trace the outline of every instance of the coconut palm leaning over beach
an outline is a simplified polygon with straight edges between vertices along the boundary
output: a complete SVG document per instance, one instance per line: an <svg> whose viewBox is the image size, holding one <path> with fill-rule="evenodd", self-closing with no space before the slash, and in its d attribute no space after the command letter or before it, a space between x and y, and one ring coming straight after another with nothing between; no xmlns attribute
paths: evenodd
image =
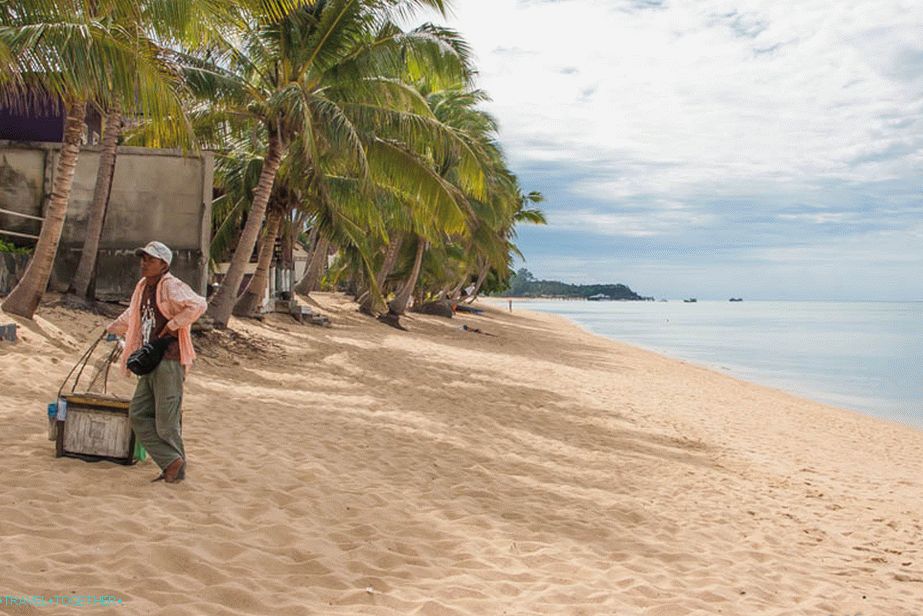
<svg viewBox="0 0 923 616"><path fill-rule="evenodd" d="M17 110L33 111L40 105L62 104L66 112L64 139L40 237L26 274L2 306L6 311L31 318L48 283L64 222L89 104L107 116L103 149L80 262L69 292L88 301L123 117L131 124L124 132L125 143L156 147L205 148L215 152L218 196L213 208L215 230L210 253L214 263L233 250L228 271L208 310L219 327L226 326L233 310L240 317L257 314L265 291L276 236L307 242L311 264L294 290L306 294L335 282L354 291L363 312L399 314L429 299L458 299L462 288L473 282L479 289L492 273L497 280L506 280L515 246L509 242L521 193L497 143L496 124L478 107L487 97L474 87L470 49L456 32L428 23L405 31L397 23L424 8L445 14L446 4L439 0L148 0L32 1L0 6L0 101ZM239 296L245 268L261 235L257 274ZM325 273L329 252L340 255L331 272Z"/></svg>
<svg viewBox="0 0 923 616"><path fill-rule="evenodd" d="M516 178L509 169L497 140L497 126L495 120L478 106L488 99L485 93L462 84L442 84L437 82L417 81L419 90L437 120L460 138L452 147L436 149L419 155L444 185L449 187L454 202L451 208L433 209L406 208L395 210L386 220L388 231L385 241L375 250L381 263L375 282L387 291L389 276L395 294L387 307L392 318L405 313L412 297L418 306L429 300L458 300L462 289L476 276L475 287L480 290L491 271L500 279L508 278L512 254L518 252L511 240L513 227L518 218L541 224L545 221L538 210L524 210L527 199L523 196ZM374 292L368 288L360 298L364 311L374 312ZM347 261L341 265L339 276L346 278L357 278L359 273ZM484 175L485 181L482 185L471 172L475 169ZM537 203L542 198L538 192L530 195ZM523 210L534 214L529 217L522 215ZM468 157L477 163L471 166Z"/></svg>
<svg viewBox="0 0 923 616"><path fill-rule="evenodd" d="M176 142L182 140L182 108L177 94L178 76L165 61L144 20L143 3L120 0L99 0L95 2L30 0L22 3L0 5L0 96L7 107L23 111L46 111L49 106L63 107L66 115L63 141L56 165L52 192L34 254L22 278L3 303L5 312L31 318L48 284L67 212L69 197L84 131L87 105L94 104L110 110L126 99L133 101L133 110L141 116L158 119L158 129L164 138Z"/></svg>
<svg viewBox="0 0 923 616"><path fill-rule="evenodd" d="M426 120L414 112L415 96L404 84L381 77L382 69L405 63L408 57L424 62L434 69L467 73L465 58L452 47L453 38L440 38L440 30L432 27L405 32L392 25L390 18L424 5L443 10L442 1L421 2L332 0L299 7L278 20L268 20L254 14L233 40L229 39L207 55L185 54L181 60L187 85L203 102L201 112L233 131L260 128L269 144L247 218L222 285L212 299L209 313L219 327L227 325L246 266L258 238L279 165L293 143L299 141L308 166L319 159L323 142L347 147L359 168L369 165L357 121L387 118L403 129L406 138L427 138ZM369 37L385 29L387 36Z"/></svg>
<svg viewBox="0 0 923 616"><path fill-rule="evenodd" d="M120 27L149 29L159 44L174 48L180 47L190 49L205 46L221 28L234 22L241 9L232 2L167 2L160 0L137 3L137 11L129 15L124 15ZM125 125L123 114L124 103L116 98L106 107L100 106L104 119L102 147L92 200L88 213L80 259L73 278L68 289L69 296L82 301L92 301L91 291L99 245L102 234L117 157L117 146ZM149 145L158 146L158 130L147 135L155 137ZM152 118L147 122L157 126L161 119ZM138 118L131 118L134 123L138 124ZM99 3L95 5L99 13Z"/></svg>

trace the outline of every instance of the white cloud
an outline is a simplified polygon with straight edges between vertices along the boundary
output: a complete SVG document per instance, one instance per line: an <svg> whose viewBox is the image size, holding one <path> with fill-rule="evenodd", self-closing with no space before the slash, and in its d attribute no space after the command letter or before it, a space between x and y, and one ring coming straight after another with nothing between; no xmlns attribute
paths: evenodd
<svg viewBox="0 0 923 616"><path fill-rule="evenodd" d="M536 275L566 279L620 281L613 273L630 271L643 292L675 296L686 281L720 297L747 283L772 295L771 286L805 297L845 297L859 287L869 296L923 297L921 226L915 224L923 211L923 4L917 0L785 0L454 0L456 17L448 22L469 40L478 56L479 83L494 99L487 107L501 122L501 139L515 168L528 177L527 187L554 195L543 206L551 218L549 229L521 231L522 244Z"/></svg>
<svg viewBox="0 0 923 616"><path fill-rule="evenodd" d="M551 214L549 224L560 230L575 230L592 229L595 234L607 236L637 238L654 237L674 233L680 229L689 230L714 224L717 219L714 214L687 206L677 202L663 201L656 203L646 203L642 211L610 213L584 209L572 209Z"/></svg>
<svg viewBox="0 0 923 616"><path fill-rule="evenodd" d="M524 3L513 0L462 0L457 3L458 19L453 22L471 41L478 54L482 86L495 98L490 107L501 120L504 140L514 160L667 161L680 163L655 174L617 179L622 184L643 193L712 184L725 177L740 182L767 177L797 181L818 177L860 179L903 176L907 170L901 159L853 164L855 158L872 158L897 146L918 153L923 145L918 131L900 127L923 112L923 89L919 79L901 75L901 60L920 48L919 30L923 23L923 5L896 0L837 3L821 0L779 3L765 0L674 2L657 9L625 11L634 4L581 0Z"/></svg>

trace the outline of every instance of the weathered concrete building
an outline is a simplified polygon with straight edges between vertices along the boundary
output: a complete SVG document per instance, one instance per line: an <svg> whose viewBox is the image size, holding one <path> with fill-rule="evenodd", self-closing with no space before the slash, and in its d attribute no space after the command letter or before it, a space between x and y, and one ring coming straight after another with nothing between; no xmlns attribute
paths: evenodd
<svg viewBox="0 0 923 616"><path fill-rule="evenodd" d="M96 296L101 299L124 299L130 296L139 275L137 258L133 254L133 249L155 239L166 243L174 252L173 272L204 296L208 277L208 253L211 231L211 208L213 177L213 156L209 152L184 154L177 150L119 147L107 215L101 240L97 269ZM41 218L51 192L60 143L0 141L0 208ZM88 209L92 201L101 147L85 145L81 150L71 193L67 217L50 286L54 290L66 290L79 261ZM0 229L24 235L38 236L41 221L0 213Z"/></svg>

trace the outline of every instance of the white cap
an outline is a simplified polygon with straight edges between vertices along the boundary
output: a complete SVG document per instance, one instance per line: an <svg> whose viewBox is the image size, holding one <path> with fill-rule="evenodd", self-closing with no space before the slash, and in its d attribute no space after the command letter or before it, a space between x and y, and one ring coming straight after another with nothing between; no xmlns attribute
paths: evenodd
<svg viewBox="0 0 923 616"><path fill-rule="evenodd" d="M172 261L172 251L163 243L156 241L151 241L145 247L135 249L134 254L139 257L143 254L147 254L151 256L162 260L170 265Z"/></svg>

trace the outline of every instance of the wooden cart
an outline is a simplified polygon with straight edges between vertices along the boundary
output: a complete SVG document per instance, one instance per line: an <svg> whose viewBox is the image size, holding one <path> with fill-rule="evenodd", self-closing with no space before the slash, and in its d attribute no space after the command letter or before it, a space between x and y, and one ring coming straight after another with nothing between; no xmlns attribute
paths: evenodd
<svg viewBox="0 0 923 616"><path fill-rule="evenodd" d="M120 351L116 346L106 357L90 381L89 390L101 384L102 392L78 391L78 385L95 349L101 341L101 337L86 351L65 379L58 393L55 442L55 457L73 457L90 461L107 460L126 465L133 464L136 456L135 437L129 421L129 400L109 395L107 389L109 368L118 358ZM62 393L75 372L74 381L69 393Z"/></svg>
<svg viewBox="0 0 923 616"><path fill-rule="evenodd" d="M56 448L56 457L68 456L88 460L108 460L126 465L134 463L135 437L130 425L128 412L129 400L90 393L73 393L60 396L67 403L63 421L59 416L57 423Z"/></svg>

